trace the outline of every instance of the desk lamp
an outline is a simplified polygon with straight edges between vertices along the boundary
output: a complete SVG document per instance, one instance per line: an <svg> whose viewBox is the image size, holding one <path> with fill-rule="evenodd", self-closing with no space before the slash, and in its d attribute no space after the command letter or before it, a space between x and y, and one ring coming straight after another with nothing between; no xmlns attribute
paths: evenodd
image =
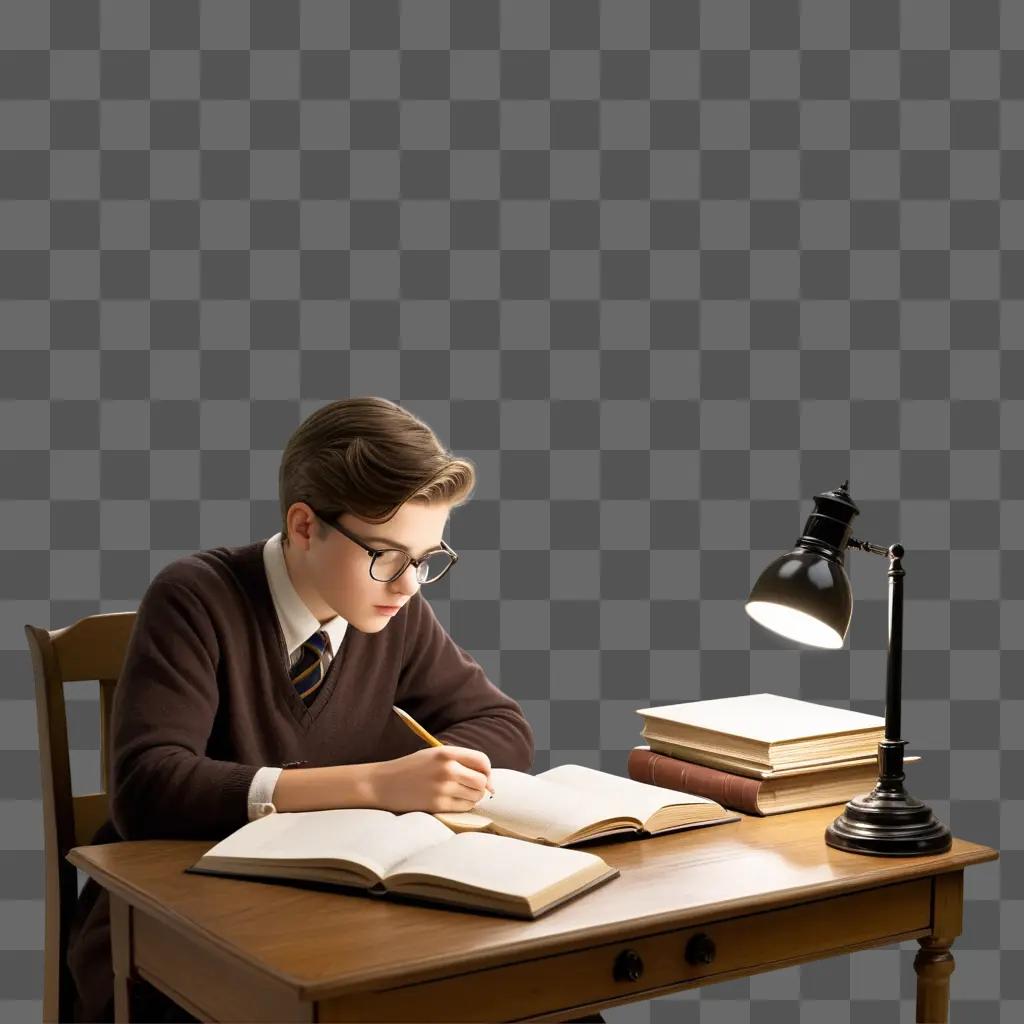
<svg viewBox="0 0 1024 1024"><path fill-rule="evenodd" d="M818 647L835 649L842 647L852 615L852 591L844 566L845 548L850 547L890 558L889 616L885 729L878 748L879 777L872 792L850 799L844 812L825 829L826 844L849 852L888 856L909 856L939 853L951 848L951 833L947 826L935 818L927 805L909 795L904 787L904 740L900 739L904 548L898 543L885 548L851 537L851 520L860 512L850 497L847 480L839 488L813 496L815 506L795 547L771 562L756 581L744 609L755 621L788 639Z"/></svg>

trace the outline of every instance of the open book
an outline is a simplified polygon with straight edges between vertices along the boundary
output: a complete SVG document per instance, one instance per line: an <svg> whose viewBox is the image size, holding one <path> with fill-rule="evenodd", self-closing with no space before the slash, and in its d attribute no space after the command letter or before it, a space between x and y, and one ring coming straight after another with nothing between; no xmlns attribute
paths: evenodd
<svg viewBox="0 0 1024 1024"><path fill-rule="evenodd" d="M344 808L313 811L273 813L249 822L211 848L186 872L218 875L315 882L363 890L372 895L395 895L531 919L619 875L619 870L590 852L549 848L491 834L458 834L427 812L393 813L385 810Z"/></svg>
<svg viewBox="0 0 1024 1024"><path fill-rule="evenodd" d="M478 803L474 811L433 815L457 832L485 832L560 847L591 839L631 832L645 835L739 820L739 815L728 812L714 800L624 778L579 765L566 764L534 776L509 769L495 768L490 772L495 795Z"/></svg>

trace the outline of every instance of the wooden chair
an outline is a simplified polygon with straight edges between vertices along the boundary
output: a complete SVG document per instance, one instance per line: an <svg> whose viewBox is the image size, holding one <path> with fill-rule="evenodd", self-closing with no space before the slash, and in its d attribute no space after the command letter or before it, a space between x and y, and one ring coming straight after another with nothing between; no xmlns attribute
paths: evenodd
<svg viewBox="0 0 1024 1024"><path fill-rule="evenodd" d="M69 927L78 898L77 869L64 858L72 847L87 844L108 816L109 770L109 734L114 688L119 677L136 612L92 614L67 627L51 631L28 624L25 628L34 676L41 775L44 830L45 896L45 932L43 1022L50 1024L74 1020L74 986L66 961ZM100 693L100 718L101 792L72 796L66 711L63 683L97 680Z"/></svg>
<svg viewBox="0 0 1024 1024"><path fill-rule="evenodd" d="M44 824L45 908L43 1024L57 1024L74 1021L74 985L66 961L69 929L78 897L77 870L65 858L71 847L89 844L97 830L108 819L108 796L110 784L109 735L114 688L119 678L136 612L121 612L90 615L65 628L52 631L28 624L25 630L32 661L36 702ZM72 795L64 683L97 680L100 692L100 744L102 792ZM598 1013L568 1023L605 1021Z"/></svg>

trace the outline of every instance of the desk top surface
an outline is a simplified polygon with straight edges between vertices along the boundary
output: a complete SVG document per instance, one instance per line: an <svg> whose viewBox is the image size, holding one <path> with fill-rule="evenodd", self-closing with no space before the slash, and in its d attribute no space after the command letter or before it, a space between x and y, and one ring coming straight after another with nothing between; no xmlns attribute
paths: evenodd
<svg viewBox="0 0 1024 1024"><path fill-rule="evenodd" d="M906 858L886 858L845 853L824 844L824 828L842 811L841 804L762 818L744 816L737 822L642 839L613 840L581 846L622 871L619 877L531 922L373 897L262 882L182 873L214 844L208 841L154 840L76 847L67 858L107 888L177 930L194 936L298 987L308 995L400 980L407 983L439 974L439 966L458 963L460 971L673 929L726 917L795 904L960 869L997 858L995 850L956 838L946 854Z"/></svg>

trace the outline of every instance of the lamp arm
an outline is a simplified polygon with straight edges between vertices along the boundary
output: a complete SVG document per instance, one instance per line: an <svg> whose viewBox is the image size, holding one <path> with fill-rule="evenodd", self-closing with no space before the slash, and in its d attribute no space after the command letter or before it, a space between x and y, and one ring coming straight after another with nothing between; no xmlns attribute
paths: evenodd
<svg viewBox="0 0 1024 1024"><path fill-rule="evenodd" d="M902 566L904 548L899 543L884 547L850 537L848 546L890 558L889 575L889 598L886 704L885 711L885 741L880 746L880 784L903 783L903 750L906 741L901 739L902 682L901 677L903 618L903 579L906 573Z"/></svg>
<svg viewBox="0 0 1024 1024"><path fill-rule="evenodd" d="M889 555L891 548L872 544L869 542L856 539L851 536L848 540L847 546L862 549L871 553L882 555Z"/></svg>

